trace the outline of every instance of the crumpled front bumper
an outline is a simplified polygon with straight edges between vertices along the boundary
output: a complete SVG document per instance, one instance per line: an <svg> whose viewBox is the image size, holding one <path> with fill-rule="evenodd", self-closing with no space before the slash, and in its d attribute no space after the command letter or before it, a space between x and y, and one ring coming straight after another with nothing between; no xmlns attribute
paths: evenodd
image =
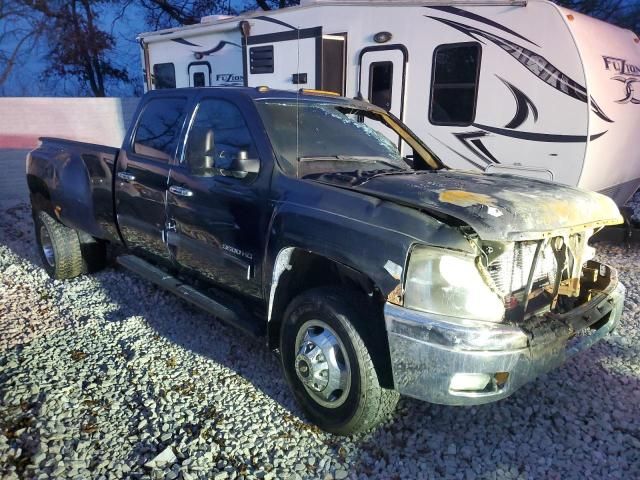
<svg viewBox="0 0 640 480"><path fill-rule="evenodd" d="M385 304L385 318L388 335L395 388L402 394L434 403L453 405L471 405L487 403L506 397L526 383L564 363L568 358L589 347L611 332L618 324L624 303L625 287L617 281L614 270L610 269L615 279L606 290L598 294L590 301L563 315L533 317L520 326L497 324L441 316L409 309L389 303ZM491 379L486 387L478 389L458 388L460 376L456 374L469 374Z"/></svg>

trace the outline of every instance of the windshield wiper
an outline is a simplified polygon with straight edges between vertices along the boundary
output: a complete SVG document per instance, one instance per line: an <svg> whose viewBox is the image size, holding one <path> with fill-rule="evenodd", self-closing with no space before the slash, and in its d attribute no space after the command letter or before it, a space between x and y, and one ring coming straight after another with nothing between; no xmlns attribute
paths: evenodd
<svg viewBox="0 0 640 480"><path fill-rule="evenodd" d="M400 169L402 168L398 165L390 162L387 158L383 157L375 156L338 156L341 160L350 161L354 160L359 162L368 164L375 163L379 163L390 166L396 169Z"/></svg>
<svg viewBox="0 0 640 480"><path fill-rule="evenodd" d="M299 162L312 162L316 161L337 162L344 162L366 164L370 164L381 163L389 166L395 169L401 169L401 167L389 161L384 157L368 156L355 156L336 155L332 156L318 156L300 157Z"/></svg>
<svg viewBox="0 0 640 480"><path fill-rule="evenodd" d="M323 161L339 161L340 159L339 157L334 155L335 156L314 156L300 157L299 156L298 161L302 162Z"/></svg>

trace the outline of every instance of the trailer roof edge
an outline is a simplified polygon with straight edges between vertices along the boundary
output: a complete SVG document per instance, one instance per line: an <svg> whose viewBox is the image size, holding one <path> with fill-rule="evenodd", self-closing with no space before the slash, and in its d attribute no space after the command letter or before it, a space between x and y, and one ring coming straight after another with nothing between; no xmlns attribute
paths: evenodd
<svg viewBox="0 0 640 480"><path fill-rule="evenodd" d="M277 10L266 11L258 10L247 11L239 15L218 20L208 21L190 25L174 27L166 29L141 33L136 37L138 41L151 38L155 39L159 37L171 38L171 35L178 32L183 33L190 30L198 30L204 27L217 26L224 30L225 25L229 29L235 29L238 21L258 16L270 16L286 10L311 8L321 6L349 6L394 7L442 5L481 6L520 6L525 7L530 0L410 0L302 0L300 5Z"/></svg>

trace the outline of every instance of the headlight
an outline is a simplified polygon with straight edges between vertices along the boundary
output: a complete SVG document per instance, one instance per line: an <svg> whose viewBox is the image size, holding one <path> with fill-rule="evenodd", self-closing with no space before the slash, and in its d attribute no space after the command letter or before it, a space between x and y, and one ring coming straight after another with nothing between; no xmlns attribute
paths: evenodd
<svg viewBox="0 0 640 480"><path fill-rule="evenodd" d="M418 246L414 248L410 256L405 285L404 307L442 315L494 322L502 322L505 313L504 304L497 294L491 290L480 274L473 256L454 253L444 249Z"/></svg>

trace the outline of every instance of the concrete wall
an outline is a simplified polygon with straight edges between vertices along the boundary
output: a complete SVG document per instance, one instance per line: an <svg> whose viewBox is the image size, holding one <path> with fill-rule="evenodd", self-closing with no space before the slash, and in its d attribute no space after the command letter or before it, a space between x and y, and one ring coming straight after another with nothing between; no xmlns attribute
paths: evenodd
<svg viewBox="0 0 640 480"><path fill-rule="evenodd" d="M38 138L42 136L50 136L119 147L139 102L138 98L10 98L0 98L0 203L28 200L25 176L25 157L27 152L38 145Z"/></svg>
<svg viewBox="0 0 640 480"><path fill-rule="evenodd" d="M139 102L139 98L35 98L29 97L19 98L0 98L0 148L33 148L37 145L39 136L51 136L114 146L120 146L130 120Z"/></svg>

